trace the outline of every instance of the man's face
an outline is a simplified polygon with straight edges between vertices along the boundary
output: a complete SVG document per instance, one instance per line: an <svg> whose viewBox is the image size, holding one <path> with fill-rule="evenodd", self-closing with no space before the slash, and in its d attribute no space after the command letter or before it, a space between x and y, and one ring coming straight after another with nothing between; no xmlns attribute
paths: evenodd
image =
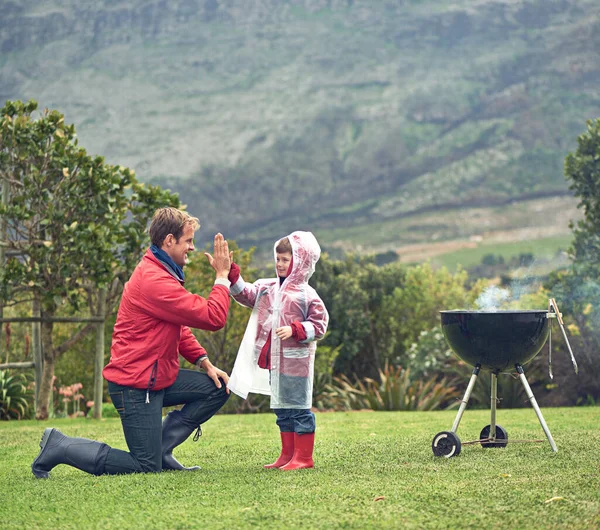
<svg viewBox="0 0 600 530"><path fill-rule="evenodd" d="M188 263L188 252L195 251L194 242L194 228L189 224L185 224L182 235L177 242L172 234L168 234L163 243L162 249L165 251L178 266L183 267Z"/></svg>
<svg viewBox="0 0 600 530"><path fill-rule="evenodd" d="M279 277L287 277L288 271L292 258L292 254L288 252L284 253L276 253L276 267L277 273Z"/></svg>

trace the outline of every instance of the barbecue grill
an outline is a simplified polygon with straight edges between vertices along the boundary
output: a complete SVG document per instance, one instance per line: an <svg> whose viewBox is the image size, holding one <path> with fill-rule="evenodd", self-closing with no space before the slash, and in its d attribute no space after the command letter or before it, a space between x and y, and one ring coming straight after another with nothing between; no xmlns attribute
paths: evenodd
<svg viewBox="0 0 600 530"><path fill-rule="evenodd" d="M462 445L479 443L484 448L505 447L509 441L507 431L496 423L497 389L497 377L499 373L516 371L553 451L557 452L557 448L525 376L523 366L535 358L549 338L549 363L550 377L553 377L551 369L551 320L556 318L566 341L574 368L577 374L577 366L564 327L561 315L554 299L550 299L548 310L501 311L467 311L463 310L441 311L441 321L443 333L452 350L463 360L474 367L468 386L451 430L437 433L432 442L432 449L435 456L452 457L460 454ZM491 423L482 429L479 439L475 441L462 443L456 433L463 414L466 408L473 388L482 368L491 371ZM523 442L527 440L511 440L511 442Z"/></svg>

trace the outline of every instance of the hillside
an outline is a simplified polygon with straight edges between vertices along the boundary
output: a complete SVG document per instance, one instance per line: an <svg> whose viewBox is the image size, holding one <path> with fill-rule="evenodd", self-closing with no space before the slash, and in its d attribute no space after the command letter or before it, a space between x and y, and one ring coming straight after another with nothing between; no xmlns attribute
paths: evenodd
<svg viewBox="0 0 600 530"><path fill-rule="evenodd" d="M587 119L600 116L600 4L595 0L419 0L362 2L351 0L108 0L83 2L74 0L0 0L0 100L36 98L42 107L59 108L76 125L81 145L113 162L134 168L143 181L158 183L180 192L189 209L201 218L200 242L209 240L216 229L244 244L269 242L290 229L313 229L327 247L382 250L411 244L469 237L488 231L555 226L563 234L576 211L561 170L565 154L574 148ZM561 225L553 215L513 216L513 206L553 208L560 201ZM462 223L484 209L488 212L484 223Z"/></svg>

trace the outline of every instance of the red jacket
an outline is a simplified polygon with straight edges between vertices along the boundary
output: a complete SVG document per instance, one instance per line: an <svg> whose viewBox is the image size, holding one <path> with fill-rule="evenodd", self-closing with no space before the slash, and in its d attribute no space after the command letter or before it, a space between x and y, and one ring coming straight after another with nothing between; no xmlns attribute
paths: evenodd
<svg viewBox="0 0 600 530"><path fill-rule="evenodd" d="M143 389L160 390L173 384L179 372L179 354L192 363L207 353L190 331L189 327L213 331L223 328L226 322L230 302L228 288L222 285L214 285L207 300L184 289L182 283L171 274L152 253L149 249L125 286L113 333L110 361L103 371L104 378L116 384Z"/></svg>

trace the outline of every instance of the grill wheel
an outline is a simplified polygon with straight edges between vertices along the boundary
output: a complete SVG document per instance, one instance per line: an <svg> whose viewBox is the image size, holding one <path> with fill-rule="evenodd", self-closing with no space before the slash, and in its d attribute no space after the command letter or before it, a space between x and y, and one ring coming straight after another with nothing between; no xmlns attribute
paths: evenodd
<svg viewBox="0 0 600 530"><path fill-rule="evenodd" d="M454 432L448 431L443 431L436 434L432 442L432 449L435 456L448 458L458 456L461 450L461 442L458 436Z"/></svg>
<svg viewBox="0 0 600 530"><path fill-rule="evenodd" d="M496 425L496 442L488 441L480 441L482 448L502 448L507 446L508 440L508 435L505 429L499 425ZM484 440L489 438L491 427L491 425L486 425L482 430L480 434L480 440Z"/></svg>

